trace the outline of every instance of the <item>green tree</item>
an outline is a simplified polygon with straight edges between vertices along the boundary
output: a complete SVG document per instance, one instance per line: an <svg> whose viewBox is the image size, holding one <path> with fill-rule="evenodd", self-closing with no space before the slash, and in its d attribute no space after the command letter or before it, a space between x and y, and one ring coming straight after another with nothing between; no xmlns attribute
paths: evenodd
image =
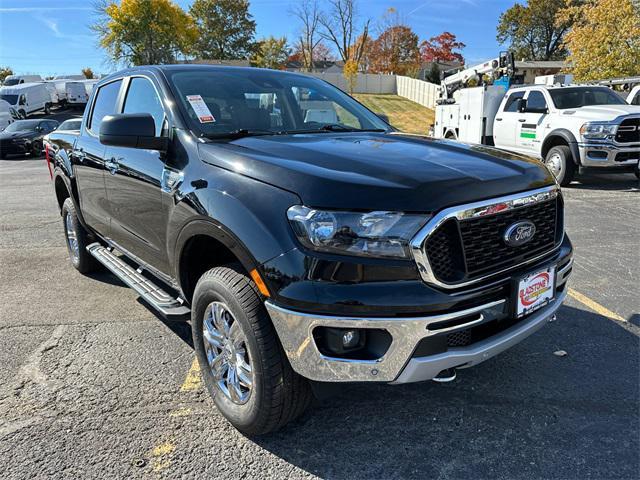
<svg viewBox="0 0 640 480"><path fill-rule="evenodd" d="M249 0L195 0L190 9L190 14L194 18L198 32L198 37L195 47L195 55L202 59L217 59L224 60L249 58L256 48L254 40L256 24L249 12Z"/></svg>
<svg viewBox="0 0 640 480"><path fill-rule="evenodd" d="M579 81L588 81L615 77L640 76L640 8L629 0L589 0L585 2L569 1L567 8L561 11L558 17L559 23L570 19L576 23L566 37L565 46L570 52L569 58L571 65L570 70Z"/></svg>
<svg viewBox="0 0 640 480"><path fill-rule="evenodd" d="M174 63L179 54L186 55L190 52L197 35L192 19L180 7L170 0L121 0L119 5L112 0L102 0L96 8L100 20L91 28L98 34L100 46L106 50L114 63L137 65Z"/></svg>
<svg viewBox="0 0 640 480"><path fill-rule="evenodd" d="M287 41L286 37L278 38L271 36L270 37L259 42L256 53L252 60L252 62L255 66L263 68L279 69L284 66L290 54L290 50L287 45Z"/></svg>
<svg viewBox="0 0 640 480"><path fill-rule="evenodd" d="M91 68L89 67L85 67L87 68L82 69L82 74L88 79L92 79L94 78L94 74Z"/></svg>
<svg viewBox="0 0 640 480"><path fill-rule="evenodd" d="M565 36L572 26L573 18L567 18L557 22L556 17L558 13L565 5L566 0L526 0L526 6L518 3L501 14L497 30L497 40L501 43L509 43L517 59L540 60L564 59L567 54L563 41Z"/></svg>
<svg viewBox="0 0 640 480"><path fill-rule="evenodd" d="M12 69L10 67L6 66L4 67L0 67L0 82L4 82L5 78L10 75L13 75L14 73Z"/></svg>

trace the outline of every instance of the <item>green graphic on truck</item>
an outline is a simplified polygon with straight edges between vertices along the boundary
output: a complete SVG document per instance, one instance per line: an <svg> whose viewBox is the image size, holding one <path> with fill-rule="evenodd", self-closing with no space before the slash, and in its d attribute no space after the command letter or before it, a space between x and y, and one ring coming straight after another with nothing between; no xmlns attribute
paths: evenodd
<svg viewBox="0 0 640 480"><path fill-rule="evenodd" d="M535 139L536 137L536 125L534 124L523 124L520 133L520 138Z"/></svg>

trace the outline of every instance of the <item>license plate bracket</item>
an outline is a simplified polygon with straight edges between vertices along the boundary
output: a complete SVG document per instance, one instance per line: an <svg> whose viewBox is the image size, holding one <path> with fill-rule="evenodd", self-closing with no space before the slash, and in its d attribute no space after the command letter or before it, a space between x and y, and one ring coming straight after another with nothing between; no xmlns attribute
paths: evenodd
<svg viewBox="0 0 640 480"><path fill-rule="evenodd" d="M542 269L539 269L520 278L516 278L513 283L513 314L515 318L520 318L533 312L549 304L555 297L556 266L552 265Z"/></svg>

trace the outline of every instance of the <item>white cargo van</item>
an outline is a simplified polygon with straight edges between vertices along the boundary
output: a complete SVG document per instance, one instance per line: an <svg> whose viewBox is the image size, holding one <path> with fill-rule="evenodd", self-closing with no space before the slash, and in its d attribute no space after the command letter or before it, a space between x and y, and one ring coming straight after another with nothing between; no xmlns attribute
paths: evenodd
<svg viewBox="0 0 640 480"><path fill-rule="evenodd" d="M5 78L2 86L13 86L26 83L40 82L44 81L43 80L40 75L10 75Z"/></svg>
<svg viewBox="0 0 640 480"><path fill-rule="evenodd" d="M0 100L0 131L2 131L10 124L15 121L14 114L15 110L13 110L9 103L3 100Z"/></svg>
<svg viewBox="0 0 640 480"><path fill-rule="evenodd" d="M66 80L57 80L46 80L45 83L53 85L56 90L59 104L65 104L67 99L66 92Z"/></svg>
<svg viewBox="0 0 640 480"><path fill-rule="evenodd" d="M43 84L49 93L50 97L51 104L54 105L58 105L60 102L58 93L56 88L54 84L46 82L43 82Z"/></svg>
<svg viewBox="0 0 640 480"><path fill-rule="evenodd" d="M88 79L83 81L85 88L86 94L87 94L89 98L95 86L99 81L99 79Z"/></svg>
<svg viewBox="0 0 640 480"><path fill-rule="evenodd" d="M65 85L66 95L66 101L69 106L78 107L84 107L88 101L89 95L88 95L83 81L67 81Z"/></svg>
<svg viewBox="0 0 640 480"><path fill-rule="evenodd" d="M51 107L51 96L44 83L26 83L13 86L4 86L0 88L0 99L4 100L10 104L16 111L21 118L25 118L29 115L36 112L43 111L48 114Z"/></svg>

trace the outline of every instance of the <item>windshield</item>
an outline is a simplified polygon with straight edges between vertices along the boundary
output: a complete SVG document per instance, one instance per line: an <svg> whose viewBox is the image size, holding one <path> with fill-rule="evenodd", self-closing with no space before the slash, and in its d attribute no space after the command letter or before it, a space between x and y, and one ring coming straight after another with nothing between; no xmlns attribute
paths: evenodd
<svg viewBox="0 0 640 480"><path fill-rule="evenodd" d="M81 120L67 120L62 123L58 128L60 130L80 130L81 124Z"/></svg>
<svg viewBox="0 0 640 480"><path fill-rule="evenodd" d="M6 127L4 131L6 132L29 131L34 131L39 124L41 120L21 120L13 123Z"/></svg>
<svg viewBox="0 0 640 480"><path fill-rule="evenodd" d="M9 79L6 79L3 84L5 86L11 86L19 84L20 80L19 78L13 78Z"/></svg>
<svg viewBox="0 0 640 480"><path fill-rule="evenodd" d="M228 71L181 71L167 72L180 106L190 120L192 129L202 136L213 138L245 134L321 133L330 130L336 131L389 130L389 126L374 114L337 88L314 78L263 70L246 71L229 69Z"/></svg>
<svg viewBox="0 0 640 480"><path fill-rule="evenodd" d="M571 88L566 88L548 89L554 104L558 109L564 109L577 108L585 106L602 105L618 105L627 103L620 96L611 90L605 87L575 87Z"/></svg>
<svg viewBox="0 0 640 480"><path fill-rule="evenodd" d="M17 103L18 99L18 95L16 95L2 94L1 96L0 94L0 99L1 99L7 102L11 105L15 105Z"/></svg>

